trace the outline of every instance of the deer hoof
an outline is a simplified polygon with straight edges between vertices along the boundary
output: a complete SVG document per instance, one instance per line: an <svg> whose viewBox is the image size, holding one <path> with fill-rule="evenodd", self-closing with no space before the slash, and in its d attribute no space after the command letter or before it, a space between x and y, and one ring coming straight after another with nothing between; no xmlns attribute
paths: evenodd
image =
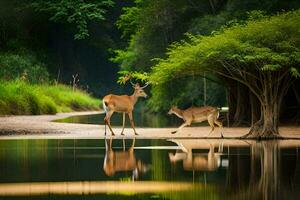
<svg viewBox="0 0 300 200"><path fill-rule="evenodd" d="M125 135L123 132L120 134L124 136Z"/></svg>
<svg viewBox="0 0 300 200"><path fill-rule="evenodd" d="M178 131L172 131L171 134L174 134Z"/></svg>
<svg viewBox="0 0 300 200"><path fill-rule="evenodd" d="M139 135L139 134L135 132L135 135Z"/></svg>

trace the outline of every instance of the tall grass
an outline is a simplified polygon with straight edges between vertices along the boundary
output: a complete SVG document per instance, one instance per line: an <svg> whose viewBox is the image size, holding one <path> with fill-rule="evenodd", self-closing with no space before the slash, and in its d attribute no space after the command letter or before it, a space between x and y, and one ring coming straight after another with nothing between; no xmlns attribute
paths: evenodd
<svg viewBox="0 0 300 200"><path fill-rule="evenodd" d="M4 115L35 114L33 115L44 114L54 114L58 112L82 111L85 110L98 110L101 105L101 101L92 97L84 91L78 90L73 93L72 88L64 85L32 84L18 80L13 81L0 81L0 114Z"/></svg>

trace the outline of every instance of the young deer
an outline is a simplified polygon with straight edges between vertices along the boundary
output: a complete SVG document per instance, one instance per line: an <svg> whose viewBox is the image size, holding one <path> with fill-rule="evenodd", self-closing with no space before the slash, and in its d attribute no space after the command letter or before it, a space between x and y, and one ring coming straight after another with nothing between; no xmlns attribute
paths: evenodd
<svg viewBox="0 0 300 200"><path fill-rule="evenodd" d="M183 119L185 121L184 122L177 130L172 132L172 134L173 134L181 130L183 127L188 126L195 122L202 122L207 120L211 128L211 130L208 135L213 131L215 127L214 124L218 125L222 130L222 124L221 122L217 120L219 116L219 112L218 108L213 107L209 106L201 107L191 107L185 110L180 109L175 106L172 106L168 113L169 115L174 114L178 117ZM223 139L223 134L221 129L221 136Z"/></svg>
<svg viewBox="0 0 300 200"><path fill-rule="evenodd" d="M221 155L223 151L223 142L212 142L208 140L199 140L195 141L183 139L175 139L169 141L176 143L180 148L181 146L181 150L177 150L175 154L170 152L169 154L169 158L171 162L171 164L174 164L181 161L183 165L184 170L191 171L214 171L218 169L220 167L221 163ZM193 153L193 150L201 150L209 150L207 154L205 153ZM219 147L217 152L215 152L215 146L217 143Z"/></svg>
<svg viewBox="0 0 300 200"><path fill-rule="evenodd" d="M115 135L110 124L110 119L113 113L116 112L123 113L123 125L121 133L121 135L125 135L123 134L125 123L125 113L127 113L129 117L131 125L134 131L135 135L138 135L135 129L133 117L132 113L135 105L139 97L143 97L146 98L147 96L143 89L148 86L148 82L145 86L141 87L138 83L134 85L131 81L131 83L134 89L134 93L131 96L127 95L116 95L112 94L106 95L103 99L103 108L106 114L106 117L104 118L105 124L105 136L106 134L106 125L108 125L112 135Z"/></svg>

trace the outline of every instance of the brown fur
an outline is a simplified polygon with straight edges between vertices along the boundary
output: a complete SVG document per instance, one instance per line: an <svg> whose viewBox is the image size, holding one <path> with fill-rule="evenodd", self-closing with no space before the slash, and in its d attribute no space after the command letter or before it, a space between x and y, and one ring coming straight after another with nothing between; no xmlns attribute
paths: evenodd
<svg viewBox="0 0 300 200"><path fill-rule="evenodd" d="M215 126L215 124L222 128L222 124L221 122L217 120L219 116L219 111L217 108L209 106L199 107L191 107L185 110L182 110L178 108L173 106L169 111L168 114L174 114L180 118L181 118L185 121L184 122L177 130L172 132L173 133L180 131L183 127L188 126L189 126L193 123L199 123L207 120L212 129L210 130L209 134L214 130ZM221 137L223 137L222 131L221 133Z"/></svg>
<svg viewBox="0 0 300 200"><path fill-rule="evenodd" d="M116 95L112 94L106 95L103 99L103 107L106 113L106 117L104 119L106 125L108 125L112 135L115 135L110 124L110 119L113 113L116 112L123 113L123 126L121 134L122 136L123 134L125 123L125 114L127 113L129 117L131 125L134 131L135 135L137 135L134 124L133 116L132 113L135 105L139 97L147 97L147 94L144 92L143 87L140 87L139 84L135 84L133 88L134 88L134 92L131 96L127 95ZM106 131L105 129L105 133L106 135Z"/></svg>

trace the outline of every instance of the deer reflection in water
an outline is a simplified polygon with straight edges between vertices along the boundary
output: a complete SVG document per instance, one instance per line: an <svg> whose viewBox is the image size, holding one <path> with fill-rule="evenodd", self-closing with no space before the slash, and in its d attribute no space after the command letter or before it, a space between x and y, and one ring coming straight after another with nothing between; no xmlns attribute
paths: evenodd
<svg viewBox="0 0 300 200"><path fill-rule="evenodd" d="M192 142L188 140L170 140L180 146L182 150L177 150L176 154L170 153L169 154L169 158L171 163L174 164L179 161L183 160L183 166L184 170L191 171L214 171L218 169L219 166L220 168L221 163L221 159L220 155L222 154L223 148L223 144L221 143L218 144L218 152L215 152L215 144L207 140L203 140L203 142L192 141ZM208 150L208 153L192 153L193 149L197 149Z"/></svg>
<svg viewBox="0 0 300 200"><path fill-rule="evenodd" d="M125 139L123 139L123 150L119 150L117 151L112 148L113 139L111 138L105 140L106 153L103 165L103 169L106 175L108 176L112 176L117 172L121 172L132 171L132 179L134 180L138 179L141 173L145 173L148 169L148 167L141 160L137 160L134 153L135 139L136 138L134 138L130 147L126 151Z"/></svg>

